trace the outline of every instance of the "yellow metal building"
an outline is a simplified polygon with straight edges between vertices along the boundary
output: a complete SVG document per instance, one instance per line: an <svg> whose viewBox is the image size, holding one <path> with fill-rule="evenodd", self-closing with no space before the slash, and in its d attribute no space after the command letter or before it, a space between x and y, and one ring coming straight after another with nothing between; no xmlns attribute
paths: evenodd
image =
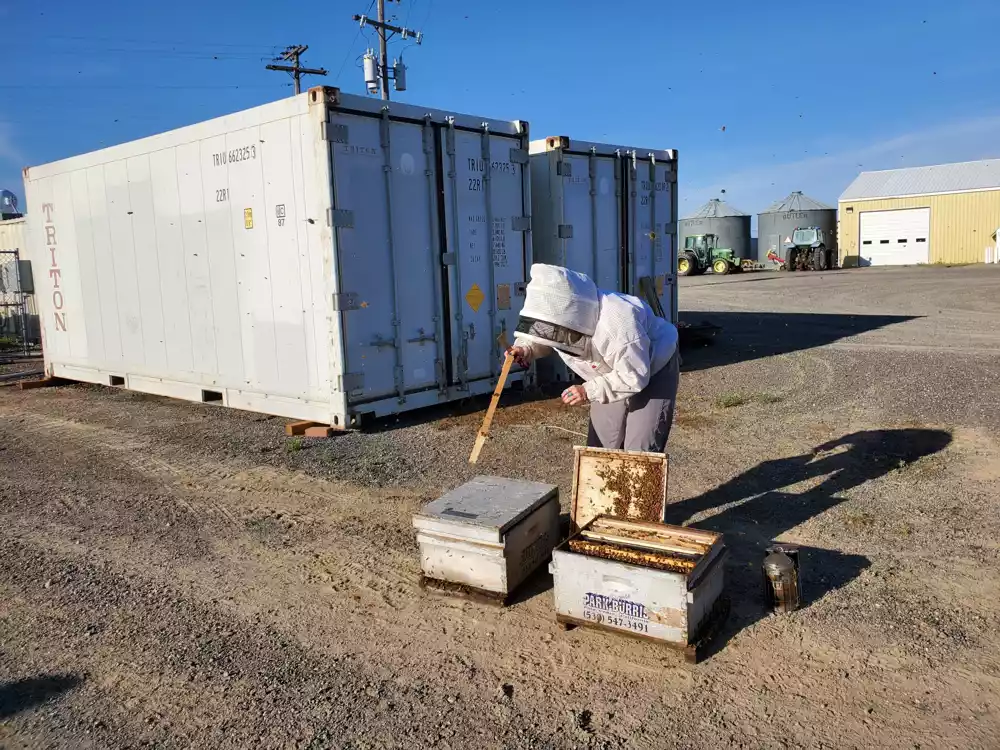
<svg viewBox="0 0 1000 750"><path fill-rule="evenodd" d="M838 243L842 266L901 265L928 263L951 264L997 262L994 234L1000 227L1000 159L861 173L839 198Z"/></svg>

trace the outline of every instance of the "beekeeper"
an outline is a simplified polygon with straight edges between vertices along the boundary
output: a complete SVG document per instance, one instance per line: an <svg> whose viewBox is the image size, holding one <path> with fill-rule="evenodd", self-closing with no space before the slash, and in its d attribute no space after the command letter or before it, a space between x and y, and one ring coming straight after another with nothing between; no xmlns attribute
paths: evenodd
<svg viewBox="0 0 1000 750"><path fill-rule="evenodd" d="M511 351L517 363L524 366L555 351L571 370L583 379L583 385L571 385L561 395L567 405L591 404L588 446L663 453L671 427L679 377L678 333L675 326L654 314L650 307L637 297L600 290L587 275L554 265L534 264Z"/></svg>

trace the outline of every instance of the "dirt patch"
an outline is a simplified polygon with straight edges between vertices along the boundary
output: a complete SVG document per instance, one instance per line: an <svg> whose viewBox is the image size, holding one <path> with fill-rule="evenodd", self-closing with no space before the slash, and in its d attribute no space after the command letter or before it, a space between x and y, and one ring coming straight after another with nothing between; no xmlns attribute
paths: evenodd
<svg viewBox="0 0 1000 750"><path fill-rule="evenodd" d="M947 318L949 295L981 317L977 335L990 336L1000 321L996 291L978 268L945 295L931 270L918 291L877 281L830 273L717 286L703 293L703 304L734 312L712 346L686 356L671 453L669 511L725 536L731 613L708 661L691 667L660 646L579 629L565 634L554 623L551 579L542 568L505 609L423 591L410 515L422 504L480 472L555 483L566 506L572 479L572 444L587 428L587 410L506 396L478 466L466 462L485 406L395 420L286 452L282 420L86 386L0 394L0 664L6 687L27 685L33 702L4 702L0 746L98 749L110 747L432 747L531 748L935 746L991 747L1000 732L995 654L1000 652L1000 576L996 569L1000 490L995 468L1000 422L997 405L981 397L995 380L999 356L889 348L965 336L968 320ZM804 609L784 616L770 615L760 593L763 550L777 539L801 545ZM877 305L923 316L873 327L835 311L869 309ZM755 403L710 414L715 393L778 393L781 404ZM758 293L759 308L734 310L749 288L800 283L803 294ZM799 303L789 324L759 314Z"/></svg>

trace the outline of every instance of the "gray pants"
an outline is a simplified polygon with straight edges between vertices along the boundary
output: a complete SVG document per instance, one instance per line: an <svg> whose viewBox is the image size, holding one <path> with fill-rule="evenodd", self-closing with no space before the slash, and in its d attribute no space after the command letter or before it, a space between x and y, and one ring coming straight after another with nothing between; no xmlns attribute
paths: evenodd
<svg viewBox="0 0 1000 750"><path fill-rule="evenodd" d="M633 396L626 399L606 404L594 403L591 407L588 446L612 449L620 449L664 453L672 423L676 397L679 383L679 353L675 353L669 362L659 371L653 375L645 389Z"/></svg>

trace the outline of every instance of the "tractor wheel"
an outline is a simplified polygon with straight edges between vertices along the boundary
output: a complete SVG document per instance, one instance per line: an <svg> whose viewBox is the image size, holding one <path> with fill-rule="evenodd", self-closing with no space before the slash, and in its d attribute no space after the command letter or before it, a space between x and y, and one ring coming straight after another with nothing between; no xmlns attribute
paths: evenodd
<svg viewBox="0 0 1000 750"><path fill-rule="evenodd" d="M823 271L827 270L827 253L826 249L821 247L815 250L814 257L813 270L818 271Z"/></svg>
<svg viewBox="0 0 1000 750"><path fill-rule="evenodd" d="M726 275L730 273L730 262L727 260L721 258L714 261L712 266L714 274L722 275Z"/></svg>
<svg viewBox="0 0 1000 750"><path fill-rule="evenodd" d="M796 254L797 256L796 250L790 249L786 252L785 265L787 271L792 272L797 270L796 265L797 261Z"/></svg>
<svg viewBox="0 0 1000 750"><path fill-rule="evenodd" d="M678 259L678 274L681 276L689 276L697 273L698 264L695 256L690 253L682 253Z"/></svg>

